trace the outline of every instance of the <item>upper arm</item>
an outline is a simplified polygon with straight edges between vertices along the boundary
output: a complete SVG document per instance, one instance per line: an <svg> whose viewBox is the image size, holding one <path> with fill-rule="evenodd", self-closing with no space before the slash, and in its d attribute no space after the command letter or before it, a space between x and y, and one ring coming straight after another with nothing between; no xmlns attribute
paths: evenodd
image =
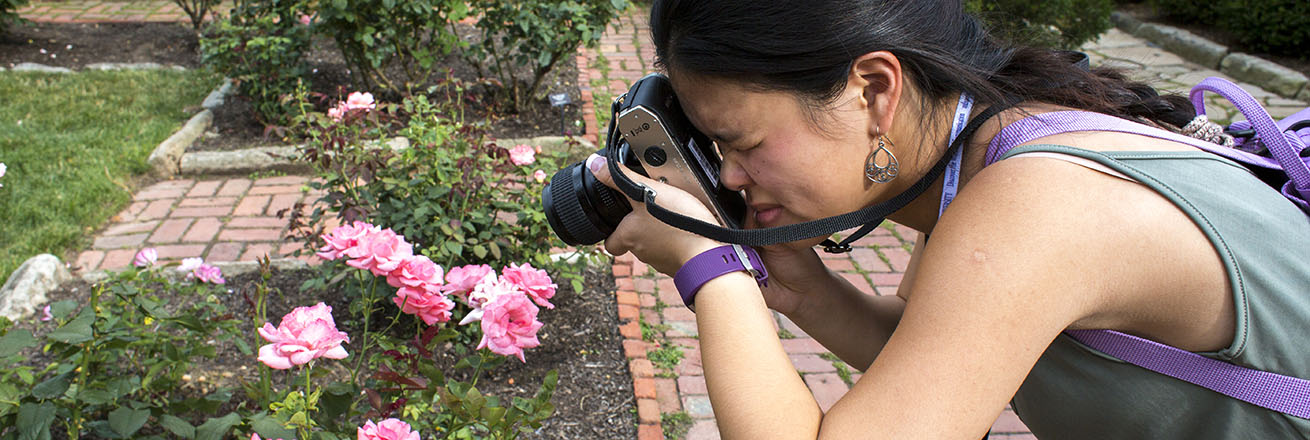
<svg viewBox="0 0 1310 440"><path fill-rule="evenodd" d="M868 426L876 426L890 438L980 437L993 422L1047 346L1065 327L1103 306L1103 297L1096 281L1099 257L1086 251L1094 241L1107 239L1105 228L1097 229L1098 216L1087 214L1085 205L1100 203L1096 200L1066 197L1079 183L1021 163L999 163L972 179L934 230L932 247L924 249L912 286L912 296L896 331L860 382L824 417L822 435L834 438L868 435Z"/></svg>
<svg viewBox="0 0 1310 440"><path fill-rule="evenodd" d="M918 268L924 248L926 244L926 235L922 233L918 233L913 246L910 259L908 263L901 282L898 286L896 296L904 300L908 301L914 282L914 278L918 272Z"/></svg>

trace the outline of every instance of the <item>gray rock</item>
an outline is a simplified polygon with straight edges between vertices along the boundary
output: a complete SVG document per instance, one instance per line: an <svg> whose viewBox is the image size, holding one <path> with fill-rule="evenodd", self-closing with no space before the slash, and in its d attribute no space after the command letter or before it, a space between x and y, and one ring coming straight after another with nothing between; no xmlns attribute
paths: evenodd
<svg viewBox="0 0 1310 440"><path fill-rule="evenodd" d="M1183 58L1208 68L1218 68L1221 61L1228 52L1227 47L1218 44L1184 30L1169 26L1147 23L1140 26L1136 34Z"/></svg>
<svg viewBox="0 0 1310 440"><path fill-rule="evenodd" d="M71 69L60 67L53 67L35 63L25 62L17 65L12 68L13 71L39 72L50 73L72 73Z"/></svg>
<svg viewBox="0 0 1310 440"><path fill-rule="evenodd" d="M183 155L180 164L180 174L245 174L261 171L270 171L299 172L308 170L308 165L297 161L299 146L271 146L252 148L234 151L208 152L190 152Z"/></svg>
<svg viewBox="0 0 1310 440"><path fill-rule="evenodd" d="M1310 83L1306 86L1297 94L1296 99L1303 101L1310 102Z"/></svg>
<svg viewBox="0 0 1310 440"><path fill-rule="evenodd" d="M183 128L158 145L148 158L148 162L154 169L156 173L162 176L170 176L179 173L181 160L186 148L192 144L210 125L213 119L212 112L208 110L203 110L188 121Z"/></svg>
<svg viewBox="0 0 1310 440"><path fill-rule="evenodd" d="M1296 97L1308 81L1306 76L1301 73L1251 55L1240 53L1232 53L1224 58L1220 67L1220 71L1239 80L1252 83L1268 91L1284 97Z"/></svg>
<svg viewBox="0 0 1310 440"><path fill-rule="evenodd" d="M1143 23L1127 14L1119 12L1113 12L1110 18L1112 23L1118 28L1130 34L1135 34Z"/></svg>
<svg viewBox="0 0 1310 440"><path fill-rule="evenodd" d="M41 254L29 259L13 272L0 290L0 315L16 321L32 316L44 304L48 301L46 294L64 282L72 279L72 276L59 259L52 254Z"/></svg>
<svg viewBox="0 0 1310 440"><path fill-rule="evenodd" d="M151 62L145 62L141 63L95 63L85 66L85 69L90 70L110 71L113 70L156 70L165 69L166 67L160 64Z"/></svg>
<svg viewBox="0 0 1310 440"><path fill-rule="evenodd" d="M233 87L233 83L229 78L217 89L211 92L204 100L202 104L203 108L208 110L212 110L223 105L227 97L231 95Z"/></svg>

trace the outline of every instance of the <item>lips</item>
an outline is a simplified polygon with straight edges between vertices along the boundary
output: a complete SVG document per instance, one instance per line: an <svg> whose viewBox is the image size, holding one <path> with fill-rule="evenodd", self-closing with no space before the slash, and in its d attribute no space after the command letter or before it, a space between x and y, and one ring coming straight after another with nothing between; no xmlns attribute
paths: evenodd
<svg viewBox="0 0 1310 440"><path fill-rule="evenodd" d="M759 227L768 227L774 224L781 218L782 212L782 206L774 204L751 204L749 215Z"/></svg>

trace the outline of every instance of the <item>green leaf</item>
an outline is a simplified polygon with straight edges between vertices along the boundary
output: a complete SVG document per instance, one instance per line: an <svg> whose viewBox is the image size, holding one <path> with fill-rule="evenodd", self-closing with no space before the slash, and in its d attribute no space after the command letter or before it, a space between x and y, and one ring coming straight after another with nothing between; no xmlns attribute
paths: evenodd
<svg viewBox="0 0 1310 440"><path fill-rule="evenodd" d="M92 324L95 318L88 306L77 318L69 322L48 334L46 338L70 344L77 344L92 340Z"/></svg>
<svg viewBox="0 0 1310 440"><path fill-rule="evenodd" d="M165 414L160 418L159 425L173 434L186 439L191 439L195 438L196 432L196 428L188 422L182 419L172 415Z"/></svg>
<svg viewBox="0 0 1310 440"><path fill-rule="evenodd" d="M285 439L291 439L296 438L296 432L288 428L280 421L273 417L266 414L262 414L255 417L251 425L253 430L263 438L270 439L282 438Z"/></svg>
<svg viewBox="0 0 1310 440"><path fill-rule="evenodd" d="M39 399L51 399L63 395L68 389L70 385L68 379L69 373L65 373L57 375L38 384L32 390L32 395Z"/></svg>
<svg viewBox="0 0 1310 440"><path fill-rule="evenodd" d="M488 251L486 247L482 245L477 245L472 248L472 250L475 256L480 259L485 258L488 253Z"/></svg>
<svg viewBox="0 0 1310 440"><path fill-rule="evenodd" d="M31 332L24 329L15 329L10 331L0 339L0 358L6 357L16 354L23 349L37 344L37 340L33 336Z"/></svg>
<svg viewBox="0 0 1310 440"><path fill-rule="evenodd" d="M211 418L201 425L196 428L196 436L197 440L220 440L226 437L227 433L231 430L232 427L241 422L241 417L235 413L230 413L220 418Z"/></svg>
<svg viewBox="0 0 1310 440"><path fill-rule="evenodd" d="M150 411L145 409L131 409L124 407L120 407L109 413L108 420L112 430L124 437L130 437L143 427L150 415Z"/></svg>
<svg viewBox="0 0 1310 440"><path fill-rule="evenodd" d="M48 401L40 404L25 404L20 407L16 425L18 432L18 440L51 440L50 426L54 421L56 414L54 405Z"/></svg>
<svg viewBox="0 0 1310 440"><path fill-rule="evenodd" d="M78 306L77 302L70 300L61 300L63 301L58 301L51 304L51 315L57 319L61 319L70 315Z"/></svg>
<svg viewBox="0 0 1310 440"><path fill-rule="evenodd" d="M346 10L348 6L347 0L333 0L332 3L333 7L338 10Z"/></svg>

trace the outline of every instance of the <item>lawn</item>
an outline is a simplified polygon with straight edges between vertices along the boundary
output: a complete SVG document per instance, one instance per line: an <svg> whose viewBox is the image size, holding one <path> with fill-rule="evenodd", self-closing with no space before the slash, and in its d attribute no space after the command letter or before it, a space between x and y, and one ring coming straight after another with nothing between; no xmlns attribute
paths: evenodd
<svg viewBox="0 0 1310 440"><path fill-rule="evenodd" d="M41 253L51 253L64 258L87 244L94 231L129 203L132 191L150 170L146 160L152 150L185 122L221 79L205 71L90 71L72 74L48 74L21 72L0 72L0 162L8 167L0 183L0 280L4 280L26 259Z"/></svg>

